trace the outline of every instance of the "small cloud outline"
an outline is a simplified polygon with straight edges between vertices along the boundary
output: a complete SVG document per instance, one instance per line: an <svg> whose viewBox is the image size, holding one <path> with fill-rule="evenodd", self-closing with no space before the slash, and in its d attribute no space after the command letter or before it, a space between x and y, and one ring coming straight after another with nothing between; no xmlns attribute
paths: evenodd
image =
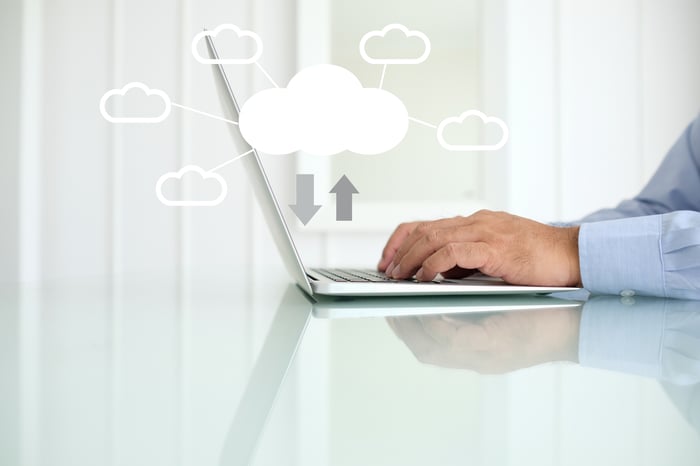
<svg viewBox="0 0 700 466"><path fill-rule="evenodd" d="M176 172L168 172L162 175L158 180L155 187L156 195L159 201L166 206L187 207L215 206L219 204L226 198L228 190L225 179L220 175L211 171L207 171L196 165L186 165ZM191 172L195 172L201 176L203 180L212 179L216 180L221 188L219 196L213 200L204 201L170 200L163 195L162 190L164 183L172 179L181 180L184 175Z"/></svg>
<svg viewBox="0 0 700 466"><path fill-rule="evenodd" d="M476 151L495 151L500 149L505 146L509 138L509 130L504 121L497 117L489 116L478 110L468 110L455 117L449 117L443 120L439 125L437 129L437 138L440 145L445 149L451 151L461 151L465 152ZM447 127L453 124L462 124L468 117L477 117L486 125L493 123L497 124L502 129L502 136L498 143L494 144L460 145L449 144L444 137L444 132Z"/></svg>
<svg viewBox="0 0 700 466"><path fill-rule="evenodd" d="M416 30L411 30L399 23L394 23L386 26L381 30L375 30L367 32L361 39L359 46L360 56L367 62L371 64L384 65L413 65L422 63L427 59L431 52L431 43L427 35L420 31ZM422 55L416 58L374 58L370 57L366 50L366 45L369 40L375 38L385 38L387 33L395 30L399 30L405 34L406 38L417 37L423 41L424 45L424 51Z"/></svg>
<svg viewBox="0 0 700 466"><path fill-rule="evenodd" d="M246 65L256 63L262 55L263 49L263 44L262 40L258 34L252 31L242 29L233 24L221 24L213 30L204 30L195 35L191 43L191 51L193 56L199 63L206 64L212 64L216 65L221 64ZM231 31L235 32L238 38L247 37L252 38L256 45L256 51L251 57L245 58L224 58L214 59L202 57L199 52L198 45L200 40L207 36L214 38L222 31Z"/></svg>
<svg viewBox="0 0 700 466"><path fill-rule="evenodd" d="M102 117L109 122L114 123L159 123L165 120L170 114L172 106L170 98L164 91L157 89L153 89L141 82L131 82L120 88L116 88L109 91L104 94L100 101L99 107ZM109 99L115 96L125 97L128 92L134 89L139 89L143 91L146 96L156 96L161 98L164 104L164 110L159 116L153 117L113 117L107 110L106 106Z"/></svg>

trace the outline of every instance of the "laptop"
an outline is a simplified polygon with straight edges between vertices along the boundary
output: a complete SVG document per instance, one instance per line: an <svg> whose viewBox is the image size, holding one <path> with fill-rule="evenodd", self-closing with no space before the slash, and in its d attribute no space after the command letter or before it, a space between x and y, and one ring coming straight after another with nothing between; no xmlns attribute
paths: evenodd
<svg viewBox="0 0 700 466"><path fill-rule="evenodd" d="M268 179L258 153L242 136L237 126L230 125L234 144L240 153L251 152L241 159L258 202L286 268L299 287L310 295L345 296L405 296L428 295L493 295L516 294L541 294L562 291L571 291L579 288L510 285L499 279L483 276L470 277L462 279L446 279L429 282L418 282L414 280L394 280L375 270L369 269L333 269L307 268L303 265ZM239 121L240 108L222 64L213 64L213 69L218 92L222 107L227 119ZM207 50L211 59L218 60L219 56L212 35L206 35Z"/></svg>

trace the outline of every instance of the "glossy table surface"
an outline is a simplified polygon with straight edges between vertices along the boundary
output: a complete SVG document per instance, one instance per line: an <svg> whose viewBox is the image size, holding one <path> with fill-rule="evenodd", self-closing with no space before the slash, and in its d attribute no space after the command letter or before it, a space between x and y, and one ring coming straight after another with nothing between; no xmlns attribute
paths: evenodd
<svg viewBox="0 0 700 466"><path fill-rule="evenodd" d="M700 303L639 297L589 296L583 293L546 297L313 300L283 278L253 289L238 289L216 279L187 284L155 277L137 279L94 278L29 285L0 286L0 465L369 465L700 465Z"/></svg>

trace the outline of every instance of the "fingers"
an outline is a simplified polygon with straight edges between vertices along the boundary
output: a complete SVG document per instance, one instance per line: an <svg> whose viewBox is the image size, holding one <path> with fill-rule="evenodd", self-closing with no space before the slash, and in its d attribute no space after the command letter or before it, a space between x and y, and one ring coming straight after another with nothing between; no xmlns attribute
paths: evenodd
<svg viewBox="0 0 700 466"><path fill-rule="evenodd" d="M401 340L405 342L408 347L418 360L422 360L427 354L431 354L435 352L437 348L437 342L426 333L419 318L411 316L388 318L387 321L394 332Z"/></svg>
<svg viewBox="0 0 700 466"><path fill-rule="evenodd" d="M481 349L487 346L483 343L490 340L484 327L479 324L476 317L464 318L459 320L450 318L450 316L440 316L440 319L424 319L420 317L425 333L441 345L451 351L470 351L477 348Z"/></svg>
<svg viewBox="0 0 700 466"><path fill-rule="evenodd" d="M453 323L443 318L443 316L419 316L415 317L421 322L424 333L438 344L444 347L452 347L457 333L458 327Z"/></svg>
<svg viewBox="0 0 700 466"><path fill-rule="evenodd" d="M392 319L389 323L395 332L405 343L420 363L448 367L463 367L459 361L463 356L462 352L454 352L449 342L453 342L455 329L454 325L442 326L432 332L434 336L426 331L425 325L438 325L443 320L441 316L401 317Z"/></svg>
<svg viewBox="0 0 700 466"><path fill-rule="evenodd" d="M398 251L394 258L394 263L397 266L393 269L392 276L395 278L407 278L413 276L427 258L448 244L453 243L458 243L475 242L481 240L484 233L480 229L462 225L439 229L431 229L416 241L414 242L412 247L402 255ZM448 270L441 270L442 273Z"/></svg>
<svg viewBox="0 0 700 466"><path fill-rule="evenodd" d="M430 281L434 279L437 274L458 267L465 269L479 269L488 268L491 257L491 249L486 243L480 242L464 242L462 243L449 243L424 260L416 274L416 279L420 281Z"/></svg>
<svg viewBox="0 0 700 466"><path fill-rule="evenodd" d="M379 271L384 272L392 261L393 257L400 246L407 237L420 222L412 222L400 224L392 234L386 244L383 250L382 255L377 267Z"/></svg>
<svg viewBox="0 0 700 466"><path fill-rule="evenodd" d="M398 265L402 260L404 256L414 245L418 241L426 237L434 236L436 231L460 226L467 226L474 222L473 217L455 217L428 222L420 222L414 226L409 235L407 235L397 249L392 260L394 265ZM408 276L406 273L401 273L401 277Z"/></svg>

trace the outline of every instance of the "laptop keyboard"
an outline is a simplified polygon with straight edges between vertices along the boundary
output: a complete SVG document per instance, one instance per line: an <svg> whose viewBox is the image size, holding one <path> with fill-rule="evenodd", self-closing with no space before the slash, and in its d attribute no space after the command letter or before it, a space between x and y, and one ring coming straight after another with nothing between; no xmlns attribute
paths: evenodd
<svg viewBox="0 0 700 466"><path fill-rule="evenodd" d="M328 269L316 268L311 271L336 282L390 282L397 281L390 278L382 273L370 270L360 269Z"/></svg>

